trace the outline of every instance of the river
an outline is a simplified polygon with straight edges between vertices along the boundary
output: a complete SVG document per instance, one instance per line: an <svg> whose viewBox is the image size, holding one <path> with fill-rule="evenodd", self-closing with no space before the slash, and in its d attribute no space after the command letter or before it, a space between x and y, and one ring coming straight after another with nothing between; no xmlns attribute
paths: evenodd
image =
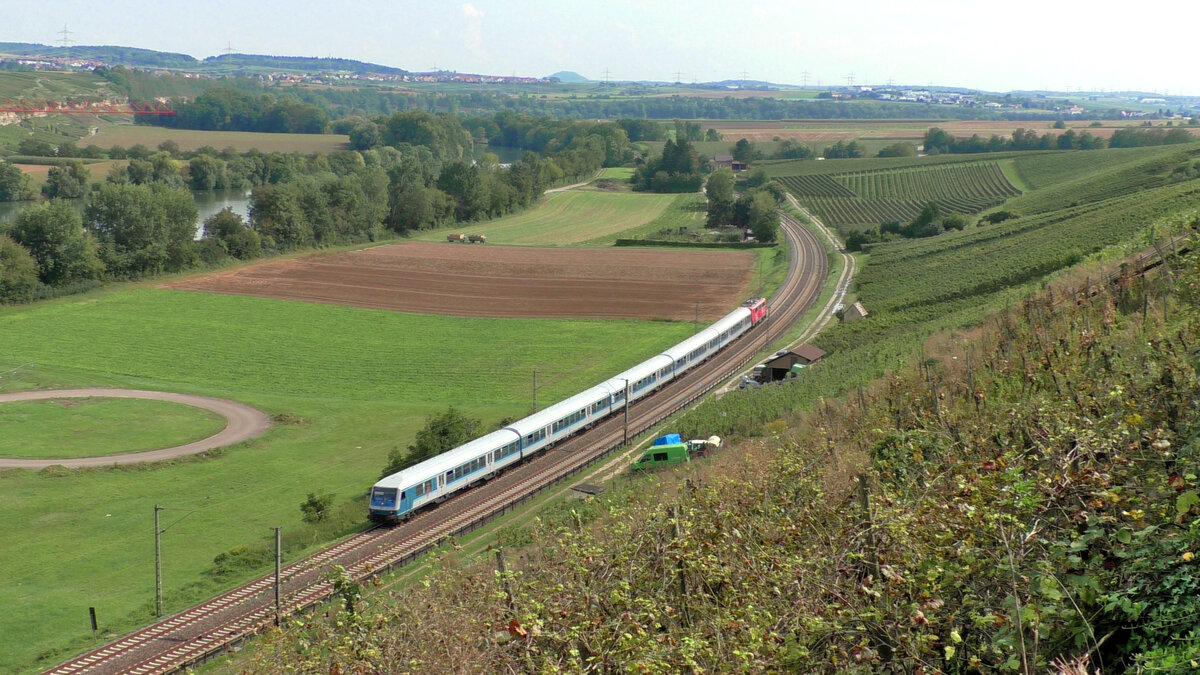
<svg viewBox="0 0 1200 675"><path fill-rule="evenodd" d="M202 221L228 207L248 221L249 213L250 189L230 189L192 193L195 200L198 213L196 239L202 235ZM0 223L12 222L21 211L40 202L38 200L15 202L0 202ZM82 214L86 205L87 199L66 200Z"/></svg>

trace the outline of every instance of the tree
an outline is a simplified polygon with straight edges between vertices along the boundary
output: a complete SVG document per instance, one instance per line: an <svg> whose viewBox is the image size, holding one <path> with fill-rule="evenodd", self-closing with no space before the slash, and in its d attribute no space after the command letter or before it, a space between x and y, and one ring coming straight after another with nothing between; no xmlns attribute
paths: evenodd
<svg viewBox="0 0 1200 675"><path fill-rule="evenodd" d="M778 233L780 221L776 202L773 196L768 192L755 190L749 204L747 225L758 242L772 242L776 240Z"/></svg>
<svg viewBox="0 0 1200 675"><path fill-rule="evenodd" d="M251 193L250 210L250 226L261 235L264 245L285 249L310 245L313 238L312 227L300 205L299 195L293 186L285 183L260 185Z"/></svg>
<svg viewBox="0 0 1200 675"><path fill-rule="evenodd" d="M866 152L865 146L855 140L848 142L842 141L838 141L833 145L825 148L823 156L829 159L860 158L865 156Z"/></svg>
<svg viewBox="0 0 1200 675"><path fill-rule="evenodd" d="M664 145L662 155L651 159L636 169L632 180L635 190L645 190L663 193L692 192L698 190L703 182L702 170L703 164L694 146L686 140L678 142L668 139Z"/></svg>
<svg viewBox="0 0 1200 675"><path fill-rule="evenodd" d="M811 159L814 155L812 149L806 144L790 139L785 139L781 141L774 158L783 159Z"/></svg>
<svg viewBox="0 0 1200 675"><path fill-rule="evenodd" d="M203 225L203 238L219 241L223 250L229 255L242 260L257 258L261 252L261 239L258 233L248 227L241 216L233 212L232 208L228 207L204 220Z"/></svg>
<svg viewBox="0 0 1200 675"><path fill-rule="evenodd" d="M136 277L184 269L196 261L194 241L197 212L191 192L159 184L143 185L104 184L85 210L86 226L100 243L100 255L109 271L119 275Z"/></svg>
<svg viewBox="0 0 1200 675"><path fill-rule="evenodd" d="M190 162L188 172L192 190L205 191L227 187L226 165L225 161L205 154L195 156Z"/></svg>
<svg viewBox="0 0 1200 675"><path fill-rule="evenodd" d="M705 139L706 142L718 142L724 139L721 134L714 128L710 128L706 130Z"/></svg>
<svg viewBox="0 0 1200 675"><path fill-rule="evenodd" d="M955 141L955 139L953 135L938 127L933 127L927 130L923 140L923 146L926 153L929 154L949 153Z"/></svg>
<svg viewBox="0 0 1200 675"><path fill-rule="evenodd" d="M913 157L917 156L917 148L913 143L901 141L887 146L881 149L876 157Z"/></svg>
<svg viewBox="0 0 1200 675"><path fill-rule="evenodd" d="M47 157L54 156L55 152L54 147L49 143L45 141L29 138L21 140L18 144L17 152L21 155Z"/></svg>
<svg viewBox="0 0 1200 675"><path fill-rule="evenodd" d="M737 141L733 147L732 145L731 152L734 160L741 162L749 162L763 158L762 152L756 149L753 143L743 137Z"/></svg>
<svg viewBox="0 0 1200 675"><path fill-rule="evenodd" d="M0 302L20 302L30 300L38 284L37 265L30 253L14 240L0 233Z"/></svg>
<svg viewBox="0 0 1200 675"><path fill-rule="evenodd" d="M732 171L728 169L722 169L711 174L708 180L706 189L708 202L707 218L706 222L710 226L718 227L731 224L733 216L734 194L734 177Z"/></svg>
<svg viewBox="0 0 1200 675"><path fill-rule="evenodd" d="M50 198L79 198L84 196L87 191L90 177L90 173L81 161L75 160L64 166L55 166L49 170L46 184L43 188L43 193Z"/></svg>
<svg viewBox="0 0 1200 675"><path fill-rule="evenodd" d="M460 221L469 221L484 216L489 203L489 196L479 168L463 161L453 161L444 165L437 179L437 187L455 200L455 218Z"/></svg>
<svg viewBox="0 0 1200 675"><path fill-rule="evenodd" d="M762 186L770 180L769 176L764 168L759 167L752 170L746 180L747 187L754 188Z"/></svg>
<svg viewBox="0 0 1200 675"><path fill-rule="evenodd" d="M74 207L60 200L53 200L47 203L33 206L21 212L10 229L9 234L30 252L37 264L39 279L45 284L55 286L82 280L99 278L105 268L99 257L97 244L93 237L83 229L82 219Z"/></svg>
<svg viewBox="0 0 1200 675"><path fill-rule="evenodd" d="M31 188L31 179L29 175L13 164L0 160L0 202L31 199L34 193Z"/></svg>
<svg viewBox="0 0 1200 675"><path fill-rule="evenodd" d="M445 412L427 417L425 426L417 432L414 443L408 446L406 453L402 453L398 448L389 453L389 461L380 477L385 477L472 440L479 435L482 425L481 420L469 417L451 405Z"/></svg>
<svg viewBox="0 0 1200 675"><path fill-rule="evenodd" d="M330 494L326 494L318 495L313 492L309 492L305 501L300 504L300 508L303 521L310 524L324 521L328 517L329 508L332 504L334 495Z"/></svg>

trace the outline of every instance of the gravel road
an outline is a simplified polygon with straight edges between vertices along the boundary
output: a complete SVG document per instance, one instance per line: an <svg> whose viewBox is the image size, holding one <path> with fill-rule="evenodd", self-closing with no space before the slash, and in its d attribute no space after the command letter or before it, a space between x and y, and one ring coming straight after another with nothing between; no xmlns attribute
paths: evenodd
<svg viewBox="0 0 1200 675"><path fill-rule="evenodd" d="M192 455L216 448L227 446L257 437L269 429L271 425L270 419L264 412L244 404L222 399L157 391L97 388L14 392L0 394L0 402L94 397L115 398L139 398L174 402L206 409L224 416L228 422L221 432L207 438L180 446L126 454L91 457L55 459L28 459L0 458L0 468L19 468L38 469L54 465L72 467L105 466L158 461Z"/></svg>

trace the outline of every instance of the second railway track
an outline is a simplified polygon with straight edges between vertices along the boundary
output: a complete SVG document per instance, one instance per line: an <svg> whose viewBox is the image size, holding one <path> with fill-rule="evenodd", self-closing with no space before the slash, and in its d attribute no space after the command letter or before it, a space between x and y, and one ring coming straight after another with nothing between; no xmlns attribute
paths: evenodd
<svg viewBox="0 0 1200 675"><path fill-rule="evenodd" d="M328 598L333 586L326 574L331 565L341 565L353 579L361 580L415 559L448 538L470 531L526 501L532 496L599 459L635 435L700 398L751 360L757 352L785 333L819 296L828 270L824 246L812 232L783 215L783 228L792 254L784 283L769 301L768 320L705 363L630 408L628 429L622 415L614 416L544 452L486 484L459 495L393 528L372 527L282 569L280 595L284 615L296 612ZM274 574L261 578L111 642L45 671L55 675L86 673L132 673L143 675L173 672L221 653L275 622Z"/></svg>

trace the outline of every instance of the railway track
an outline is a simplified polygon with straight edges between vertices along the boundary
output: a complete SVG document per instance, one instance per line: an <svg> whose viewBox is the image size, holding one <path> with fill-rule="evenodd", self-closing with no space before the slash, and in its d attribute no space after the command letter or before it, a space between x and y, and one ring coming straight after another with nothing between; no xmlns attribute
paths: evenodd
<svg viewBox="0 0 1200 675"><path fill-rule="evenodd" d="M281 569L280 594L283 615L303 610L328 598L334 589L327 571L339 564L352 579L363 580L410 562L451 537L466 533L526 502L538 492L585 468L665 417L685 407L719 385L782 334L818 298L828 269L825 248L813 233L781 214L791 254L785 283L769 301L768 319L729 347L655 394L631 406L627 425L624 415L613 416L483 485L459 495L393 528L373 527ZM173 672L220 654L276 622L274 575L267 575L197 606L171 616L43 672L55 675L126 673L145 675Z"/></svg>

